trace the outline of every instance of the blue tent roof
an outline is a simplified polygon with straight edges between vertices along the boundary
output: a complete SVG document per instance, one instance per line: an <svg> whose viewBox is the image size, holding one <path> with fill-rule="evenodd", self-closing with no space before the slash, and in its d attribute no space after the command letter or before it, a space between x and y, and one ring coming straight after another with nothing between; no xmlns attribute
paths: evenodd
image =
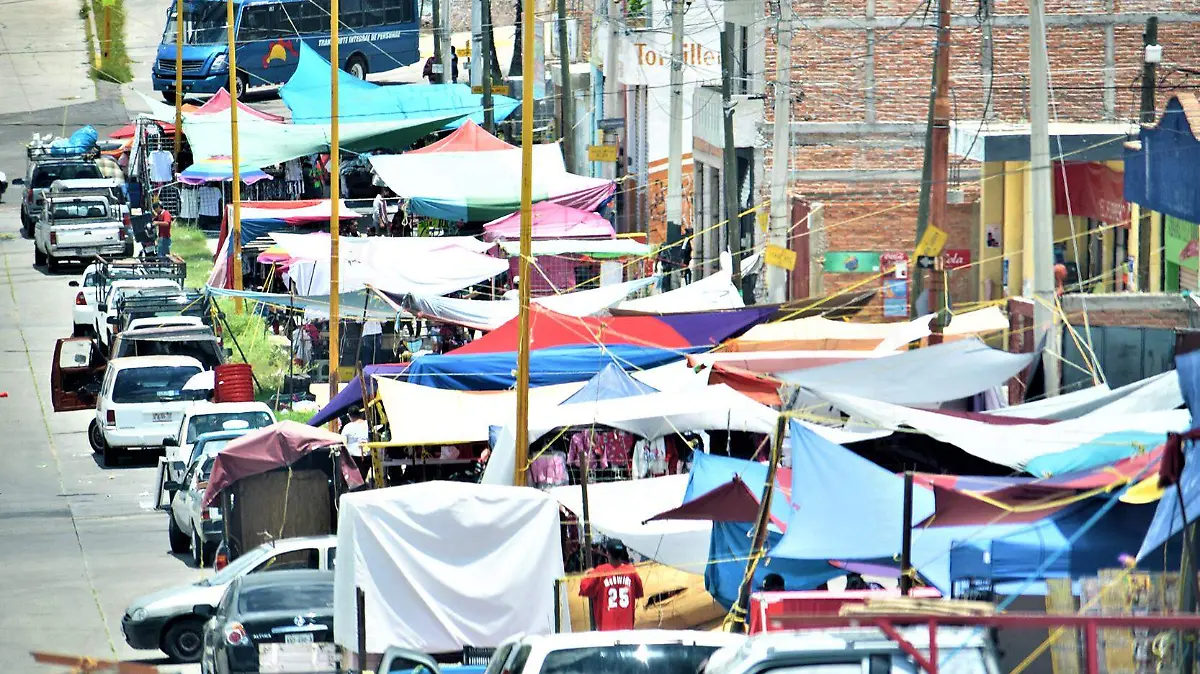
<svg viewBox="0 0 1200 674"><path fill-rule="evenodd" d="M571 404L637 396L658 392L658 390L635 379L615 363L610 362L585 384L583 388L565 400L562 404Z"/></svg>
<svg viewBox="0 0 1200 674"><path fill-rule="evenodd" d="M685 353L704 351L711 347L704 346L687 349L665 349L628 345L582 346L555 347L533 350L530 355L530 386L539 386L588 380L614 361L630 368L646 369L666 364L683 358ZM506 390L514 388L517 356L515 351L491 353L429 355L414 359L407 372L406 381L436 388L473 391Z"/></svg>
<svg viewBox="0 0 1200 674"><path fill-rule="evenodd" d="M1200 513L1200 455L1197 451L1195 443L1187 442L1185 448L1186 461L1183 473L1178 485L1167 488L1159 500L1157 509L1138 553L1140 560L1180 533L1183 527L1179 506L1178 490L1182 490L1185 512L1189 522L1194 521ZM1184 400L1191 416L1191 428L1195 430L1200 409L1200 351L1177 355L1175 363Z"/></svg>
<svg viewBox="0 0 1200 674"><path fill-rule="evenodd" d="M472 94L470 87L464 84L382 86L361 80L345 72L339 74L339 116L344 121L371 122L446 116L460 114L465 116L445 125L446 129L455 129L467 119L483 124L482 94ZM329 74L331 65L308 45L302 42L296 72L280 90L280 94L291 112L293 124L329 123L331 95ZM493 109L496 122L509 117L519 105L518 100L503 96L493 96Z"/></svg>

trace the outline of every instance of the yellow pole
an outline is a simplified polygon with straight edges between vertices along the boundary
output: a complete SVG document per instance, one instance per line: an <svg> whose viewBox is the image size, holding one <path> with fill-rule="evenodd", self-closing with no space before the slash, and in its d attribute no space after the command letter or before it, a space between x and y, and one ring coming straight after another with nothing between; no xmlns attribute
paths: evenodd
<svg viewBox="0 0 1200 674"><path fill-rule="evenodd" d="M175 72L175 124L174 147L174 157L177 163L181 151L182 137L182 112L183 96L182 85L183 57L184 15L184 0L177 0L176 5L177 22L176 39Z"/></svg>
<svg viewBox="0 0 1200 674"><path fill-rule="evenodd" d="M339 52L339 0L331 0L330 9L331 116L330 129L330 188L331 194L330 245L330 292L329 311L330 315L329 396L331 401L338 392L338 377L340 337L340 227L339 223L340 187L339 98L338 80L340 59Z"/></svg>
<svg viewBox="0 0 1200 674"><path fill-rule="evenodd" d="M232 221L230 229L232 238L232 266L233 286L235 290L243 290L243 281L241 251L241 230L240 213L241 191L238 119L237 64L236 56L235 12L233 0L227 0L227 37L228 47L229 89L231 97L230 120L231 144L231 155ZM235 313L242 313L242 303L240 298L234 298Z"/></svg>
<svg viewBox="0 0 1200 674"><path fill-rule="evenodd" d="M978 286L978 295L981 300L997 299L1004 296L1005 290L1002 286L1002 249L997 247L989 247L988 231L1003 222L1004 212L1004 162L983 162L980 181L980 216L978 224L978 242L975 255L979 263ZM990 294L989 287L988 281L991 281ZM1000 234L993 229L993 233Z"/></svg>
<svg viewBox="0 0 1200 674"><path fill-rule="evenodd" d="M1149 286L1145 291L1158 293L1162 291L1163 228L1163 214L1159 212L1152 212L1150 226Z"/></svg>
<svg viewBox="0 0 1200 674"><path fill-rule="evenodd" d="M1022 294L1024 235L1025 170L1023 162L1004 162L1004 196L1002 250L1008 267L1007 296L1016 297Z"/></svg>
<svg viewBox="0 0 1200 674"><path fill-rule="evenodd" d="M536 11L534 0L522 0L524 4L522 15L522 163L520 248L519 271L519 336L517 374L517 400L516 441L514 471L514 484L521 487L526 484L526 466L528 453L529 381L530 348L529 331L529 309L532 285L529 276L529 263L531 255L531 240L533 112L534 15Z"/></svg>
<svg viewBox="0 0 1200 674"><path fill-rule="evenodd" d="M1123 274L1127 274L1129 280L1127 285L1121 289L1127 292L1145 290L1137 286L1138 279L1137 270L1142 261L1138 259L1140 248L1140 233L1141 209L1138 204L1131 204L1131 221L1128 229L1125 250L1125 260L1119 260L1124 266ZM1135 261L1132 271L1128 271L1129 267L1126 261L1132 257Z"/></svg>

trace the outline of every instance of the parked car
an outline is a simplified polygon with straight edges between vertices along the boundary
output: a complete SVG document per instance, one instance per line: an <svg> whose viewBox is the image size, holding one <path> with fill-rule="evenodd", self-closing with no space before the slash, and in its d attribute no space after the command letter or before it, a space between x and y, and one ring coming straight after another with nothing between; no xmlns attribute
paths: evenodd
<svg viewBox="0 0 1200 674"><path fill-rule="evenodd" d="M97 327L101 321L98 305L107 303L113 282L140 279L162 278L174 280L181 288L186 274L186 264L176 258L156 258L149 260L100 258L85 269L81 279L68 284L81 290L77 292L73 314L73 336L97 336Z"/></svg>
<svg viewBox="0 0 1200 674"><path fill-rule="evenodd" d="M166 327L131 327L116 334L111 349L111 357L116 358L139 356L189 356L199 360L205 370L210 370L226 361L227 354L213 330L207 326L182 325Z"/></svg>
<svg viewBox="0 0 1200 674"><path fill-rule="evenodd" d="M233 440L244 435L247 430L210 433L202 435L194 445L194 450L181 481L167 481L163 487L172 494L170 501L168 530L170 546L173 553L181 553L190 551L196 566L211 566L219 543L224 534L224 526L220 507L204 507L202 501L217 453Z"/></svg>
<svg viewBox="0 0 1200 674"><path fill-rule="evenodd" d="M162 441L177 429L179 420L194 401L185 394L184 387L190 378L203 370L202 364L194 358L183 356L146 356L129 358L117 358L109 361L96 406L96 414L88 435L94 451L103 455L104 466L113 466L121 454L138 449L158 450L163 447Z"/></svg>
<svg viewBox="0 0 1200 674"><path fill-rule="evenodd" d="M746 640L743 635L719 632L660 630L621 630L601 632L584 632L525 636L498 649L487 669L487 674L568 674L597 671L607 674L697 674L704 663L719 649L738 646Z"/></svg>
<svg viewBox="0 0 1200 674"><path fill-rule="evenodd" d="M104 178L93 156L84 155L68 156L59 156L41 152L36 148L27 148L28 159L25 177L14 180L12 184L21 185L23 189L20 215L23 232L26 236L33 237L36 221L41 217L46 194L55 181L80 178L95 179Z"/></svg>
<svg viewBox="0 0 1200 674"><path fill-rule="evenodd" d="M914 674L923 670L898 645L876 628L833 628L758 634L749 638L740 646L723 649L712 656L701 674L833 674L857 674L861 672L884 674ZM998 674L1000 670L994 644L988 631L973 627L943 627L937 629L938 669L949 674ZM930 653L929 626L896 627L902 638L926 656Z"/></svg>
<svg viewBox="0 0 1200 674"><path fill-rule="evenodd" d="M193 613L196 605L217 605L229 584L235 579L264 572L291 569L333 570L336 554L336 536L317 536L280 539L254 548L208 578L193 584L172 587L143 596L131 602L122 620L122 632L127 643L134 649L160 649L174 662L196 662L200 661L203 627L207 618Z"/></svg>
<svg viewBox="0 0 1200 674"><path fill-rule="evenodd" d="M163 438L166 449L167 475L170 480L182 481L183 472L195 455L193 448L202 436L224 430L234 430L241 428L252 430L269 426L277 421L269 405L259 402L233 403L216 403L200 402L188 409L182 418L179 427L171 438Z"/></svg>
<svg viewBox="0 0 1200 674"><path fill-rule="evenodd" d="M120 182L113 178L77 178L75 179L60 179L53 182L49 190L50 196L100 196L107 199L112 215L122 223L126 230L124 256L133 257L135 239L132 223L130 206L124 190Z"/></svg>
<svg viewBox="0 0 1200 674"><path fill-rule="evenodd" d="M98 196L82 196L50 195L45 198L42 213L34 228L34 265L45 264L50 272L56 272L60 262L67 259L87 260L99 255L121 255L126 248L127 232L124 223L113 216L107 198Z"/></svg>
<svg viewBox="0 0 1200 674"><path fill-rule="evenodd" d="M328 571L290 570L245 577L233 580L217 606L196 606L196 613L212 617L205 627L201 671L213 674L231 674L235 672L295 671L280 665L305 663L304 674L340 673L340 657L333 641L334 611L334 574Z"/></svg>
<svg viewBox="0 0 1200 674"><path fill-rule="evenodd" d="M96 322L94 326L94 332L103 345L110 346L115 333L119 332L118 313L122 304L131 301L157 300L168 303L184 296L185 292L180 284L173 279L159 278L139 279L113 281L109 286L106 296L97 306Z"/></svg>

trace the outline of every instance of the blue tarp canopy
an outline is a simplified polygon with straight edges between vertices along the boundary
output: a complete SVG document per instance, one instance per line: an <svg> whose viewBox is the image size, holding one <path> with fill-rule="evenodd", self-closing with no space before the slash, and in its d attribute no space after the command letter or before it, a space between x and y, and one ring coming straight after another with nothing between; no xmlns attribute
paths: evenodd
<svg viewBox="0 0 1200 674"><path fill-rule="evenodd" d="M455 129L467 119L483 124L482 94L473 94L470 87L464 84L382 86L358 79L343 71L339 75L339 118L344 121L378 122L437 116L467 115L446 124L445 129ZM329 123L330 117L330 63L302 41L296 72L280 90L280 94L291 112L293 124ZM496 122L507 118L520 105L517 100L503 96L493 96L493 109Z"/></svg>
<svg viewBox="0 0 1200 674"><path fill-rule="evenodd" d="M603 346L567 346L533 350L530 354L530 386L540 386L588 380L614 360L627 368L648 369L682 359L685 353L703 352L711 347L703 346L680 350L627 345ZM517 352L511 351L491 353L429 355L416 358L408 369L406 382L437 388L472 391L507 390L515 386Z"/></svg>
<svg viewBox="0 0 1200 674"><path fill-rule="evenodd" d="M362 375L356 375L338 394L307 423L312 426L320 426L348 412L352 407L364 405L362 381ZM374 395L375 389L373 375L392 375L404 372L408 367L407 362L398 364L384 364L363 366L363 374L367 377L368 387L368 395Z"/></svg>
<svg viewBox="0 0 1200 674"><path fill-rule="evenodd" d="M1189 523L1195 520L1200 513L1200 459L1194 442L1188 441L1184 447L1186 462L1179 484L1168 487L1159 500L1156 512L1138 552L1138 560L1142 559L1172 538L1176 537L1183 530L1183 519L1179 507L1179 491L1182 490L1184 509ZM1197 428L1197 412L1200 408L1200 352L1194 351L1177 356L1175 362L1183 398L1191 416L1190 430Z"/></svg>
<svg viewBox="0 0 1200 674"><path fill-rule="evenodd" d="M1197 110L1197 100L1192 92L1178 92L1170 98L1156 124L1142 127L1139 134L1140 147L1126 146L1124 161L1124 197L1126 201L1194 223L1200 223L1200 191L1195 188L1200 182L1200 135L1200 121L1195 114L1189 116L1188 109Z"/></svg>
<svg viewBox="0 0 1200 674"><path fill-rule="evenodd" d="M591 379L577 392L565 400L562 404L570 404L644 395L650 393L658 393L657 389L635 379L615 363L610 362Z"/></svg>

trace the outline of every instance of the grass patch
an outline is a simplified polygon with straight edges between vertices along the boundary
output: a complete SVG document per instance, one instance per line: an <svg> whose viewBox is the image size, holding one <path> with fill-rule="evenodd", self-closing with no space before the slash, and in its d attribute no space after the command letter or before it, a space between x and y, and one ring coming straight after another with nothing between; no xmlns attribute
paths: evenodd
<svg viewBox="0 0 1200 674"><path fill-rule="evenodd" d="M125 43L125 26L126 12L122 0L111 0L107 7L102 0L84 0L82 14L85 19L85 24L90 26L86 20L89 11L95 19L95 27L98 34L93 38L100 51L99 67L96 66L95 54L92 37L88 41L92 77L96 79L120 84L131 82L133 78Z"/></svg>
<svg viewBox="0 0 1200 674"><path fill-rule="evenodd" d="M213 255L208 248L206 234L196 226L176 224L172 228L171 252L182 257L187 264L186 286L190 287L203 288L207 281L213 269Z"/></svg>
<svg viewBox="0 0 1200 674"><path fill-rule="evenodd" d="M282 410L276 413L277 421L281 421L288 420L297 422L307 424L311 418L315 416L315 412L302 411L296 410Z"/></svg>

